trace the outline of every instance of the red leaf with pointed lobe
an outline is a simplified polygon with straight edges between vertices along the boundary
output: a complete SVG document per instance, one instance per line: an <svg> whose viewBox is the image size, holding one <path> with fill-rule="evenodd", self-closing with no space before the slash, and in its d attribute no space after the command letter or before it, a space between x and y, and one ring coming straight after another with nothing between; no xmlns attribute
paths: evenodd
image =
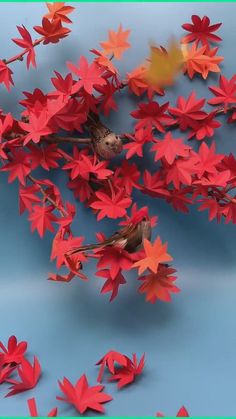
<svg viewBox="0 0 236 419"><path fill-rule="evenodd" d="M40 377L41 373L41 368L38 360L37 357L34 357L34 361L32 365L28 360L22 358L21 365L17 367L18 371L19 377L22 380L18 382L16 381L10 388L10 392L4 397L9 397L11 396L27 390L31 389L35 387Z"/></svg>
<svg viewBox="0 0 236 419"><path fill-rule="evenodd" d="M0 358L2 355L3 359L3 363L6 364L19 364L21 363L27 349L27 341L17 342L17 338L13 335L8 339L8 344L6 348L2 342L0 342Z"/></svg>
<svg viewBox="0 0 236 419"><path fill-rule="evenodd" d="M53 205L46 206L45 204L43 205L35 205L33 206L33 210L29 216L28 220L32 222L31 227L32 232L35 230L39 231L38 232L40 237L43 238L44 235L47 229L48 230L54 233L54 228L52 224L52 222L57 222L57 217L51 212L55 209Z"/></svg>
<svg viewBox="0 0 236 419"><path fill-rule="evenodd" d="M99 199L93 201L89 206L94 209L99 211L98 214L97 219L100 220L107 216L108 218L112 218L114 219L122 217L126 214L126 209L130 206L132 202L131 198L125 196L124 192L121 188L117 193L112 192L109 196L106 192L99 191L95 193L95 197Z"/></svg>
<svg viewBox="0 0 236 419"><path fill-rule="evenodd" d="M145 353L141 358L139 362L138 362L136 354L133 354L133 356L132 360L127 357L127 366L126 366L119 368L115 368L115 372L114 373L109 379L109 381L118 381L117 386L120 389L130 384L135 380L136 376L141 374L143 371L144 366L145 362Z"/></svg>
<svg viewBox="0 0 236 419"><path fill-rule="evenodd" d="M197 45L200 43L208 46L210 42L219 42L222 40L219 36L214 34L220 27L222 23L218 23L216 24L210 25L210 20L208 16L204 16L201 18L197 15L192 15L191 20L192 18L192 23L186 23L182 25L182 28L190 33L182 38L181 43L187 43L195 41Z"/></svg>
<svg viewBox="0 0 236 419"><path fill-rule="evenodd" d="M19 38L14 38L13 41L15 43L22 48L24 48L26 51L27 49L27 68L29 69L31 63L33 67L36 67L35 54L33 42L30 34L23 24L22 27L18 26L17 27L18 30L22 38L18 39Z"/></svg>
<svg viewBox="0 0 236 419"><path fill-rule="evenodd" d="M51 21L45 17L43 17L42 22L42 26L34 26L34 30L42 36L44 37L44 39L43 44L56 43L58 43L60 39L62 39L66 37L71 31L71 30L62 26L62 24L61 19L56 19Z"/></svg>
<svg viewBox="0 0 236 419"><path fill-rule="evenodd" d="M74 386L65 376L62 382L59 381L59 386L64 396L57 396L57 400L61 400L74 406L76 410L78 410L80 414L82 414L89 409L102 413L104 412L104 408L102 404L111 401L112 397L107 394L103 392L104 386L100 385L90 387L88 383L86 375L84 373L80 378Z"/></svg>
<svg viewBox="0 0 236 419"><path fill-rule="evenodd" d="M105 78L102 78L103 71L96 63L88 64L86 57L81 56L78 66L77 66L70 62L66 62L68 67L71 72L76 74L80 79L73 87L72 91L75 93L83 87L88 94L92 94L95 86L102 86L106 84Z"/></svg>
<svg viewBox="0 0 236 419"><path fill-rule="evenodd" d="M117 364L122 367L126 367L128 362L128 358L124 355L123 354L113 350L111 350L107 352L107 354L102 357L96 364L96 365L100 365L100 368L97 380L100 383L102 380L104 374L104 370L106 366L111 374L115 374L115 364Z"/></svg>

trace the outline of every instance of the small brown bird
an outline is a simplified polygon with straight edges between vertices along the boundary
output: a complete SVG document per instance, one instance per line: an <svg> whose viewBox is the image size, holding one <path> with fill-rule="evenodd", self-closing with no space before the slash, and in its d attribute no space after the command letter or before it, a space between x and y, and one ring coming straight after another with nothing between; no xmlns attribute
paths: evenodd
<svg viewBox="0 0 236 419"><path fill-rule="evenodd" d="M110 237L101 242L96 244L86 245L73 249L68 252L68 256L76 253L81 252L87 251L108 246L117 246L122 248L131 253L135 252L143 243L143 241L145 238L149 240L151 239L151 222L145 218L136 225L130 224L121 229Z"/></svg>
<svg viewBox="0 0 236 419"><path fill-rule="evenodd" d="M86 123L87 128L91 137L94 150L98 155L100 157L104 159L108 160L112 158L121 153L123 147L121 138L104 125L103 125L98 116L90 112L88 116L88 119Z"/></svg>

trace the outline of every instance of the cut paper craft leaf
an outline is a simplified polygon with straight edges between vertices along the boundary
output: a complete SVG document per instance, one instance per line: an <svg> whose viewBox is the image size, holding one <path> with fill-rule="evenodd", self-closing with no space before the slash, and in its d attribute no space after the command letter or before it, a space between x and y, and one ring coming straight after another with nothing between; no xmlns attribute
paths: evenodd
<svg viewBox="0 0 236 419"><path fill-rule="evenodd" d="M2 342L0 342L0 359L2 356L3 362L3 364L21 364L21 363L24 358L25 354L27 350L27 345L28 345L26 341L17 342L17 338L13 335L8 339L8 343L7 347L4 346Z"/></svg>
<svg viewBox="0 0 236 419"><path fill-rule="evenodd" d="M163 244L162 243L160 238L159 235L153 244L149 241L150 240L144 239L144 245L145 257L142 259L138 261L133 264L133 268L137 267L139 269L137 273L142 274L146 269L150 269L153 273L156 273L158 269L159 264L162 263L168 262L174 259L167 253L167 248L168 244L167 243Z"/></svg>
<svg viewBox="0 0 236 419"><path fill-rule="evenodd" d="M115 372L114 373L109 379L109 381L117 381L117 387L120 389L130 384L135 380L136 376L140 375L143 371L144 366L145 362L145 353L141 358L139 362L138 362L136 354L133 354L132 360L128 358L127 359L127 366L126 366L119 368L115 368Z"/></svg>
<svg viewBox="0 0 236 419"><path fill-rule="evenodd" d="M168 86L173 84L183 65L183 53L180 45L177 40L173 38L169 43L167 49L161 47L159 48L151 44L150 51L150 63L147 71L146 78L148 84L155 85L162 87Z"/></svg>
<svg viewBox="0 0 236 419"><path fill-rule="evenodd" d="M57 400L61 400L74 406L77 411L81 414L85 413L89 409L102 413L104 412L104 408L103 404L112 400L112 397L107 394L103 392L104 386L100 385L90 387L88 383L86 375L84 373L76 383L75 387L65 376L62 382L59 381L59 386L64 396L57 396Z"/></svg>
<svg viewBox="0 0 236 419"><path fill-rule="evenodd" d="M200 43L203 45L209 46L209 43L215 42L219 42L222 40L219 36L214 33L219 29L222 23L218 23L216 24L210 25L210 20L208 16L204 16L201 18L197 15L192 15L191 19L193 23L186 23L182 25L182 28L190 33L182 38L181 42L184 43L196 42L196 46Z"/></svg>
<svg viewBox="0 0 236 419"><path fill-rule="evenodd" d="M106 366L107 367L110 373L113 374L115 373L115 364L117 364L120 366L126 367L128 362L128 358L124 355L116 351L112 350L110 350L107 354L102 357L96 364L96 365L100 365L100 368L97 380L100 383L102 380L104 374L104 370Z"/></svg>
<svg viewBox="0 0 236 419"><path fill-rule="evenodd" d="M127 40L131 30L127 30L123 31L122 25L120 25L117 32L116 32L112 30L109 31L109 39L106 41L100 43L100 44L103 49L102 53L106 55L114 55L114 58L119 59L121 59L122 53L130 47L130 45Z"/></svg>
<svg viewBox="0 0 236 419"><path fill-rule="evenodd" d="M10 388L10 392L4 397L9 397L19 393L33 388L36 386L41 374L41 368L38 360L37 357L34 357L34 361L32 365L28 360L24 359L22 359L20 366L17 367L18 374L21 381L14 381L13 385Z"/></svg>

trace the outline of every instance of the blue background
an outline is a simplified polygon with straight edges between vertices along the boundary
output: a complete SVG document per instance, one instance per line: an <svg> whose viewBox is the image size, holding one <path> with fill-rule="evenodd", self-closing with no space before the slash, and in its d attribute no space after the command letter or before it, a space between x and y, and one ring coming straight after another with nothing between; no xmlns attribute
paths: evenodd
<svg viewBox="0 0 236 419"><path fill-rule="evenodd" d="M207 212L199 213L193 207L188 215L177 213L161 200L154 200L138 195L139 205L149 204L151 213L159 215L159 223L153 235L160 234L163 240L169 242L169 250L174 258L174 265L178 270L178 284L182 290L169 304L159 302L151 306L136 292L137 282L134 275L130 275L129 284L121 289L119 297L110 305L107 295L98 295L103 281L94 276L94 264L85 268L91 280L88 284L76 279L71 284L57 284L46 280L48 272L54 268L49 261L52 235L48 234L42 241L37 234L30 234L30 226L25 216L19 217L17 184L7 185L7 175L0 174L0 245L1 267L0 310L0 337L5 343L11 334L29 342L30 353L38 356L44 373L34 390L6 399L7 385L0 386L0 415L28 415L26 399L36 396L41 414L46 414L51 407L58 405L60 416L74 416L76 410L54 399L59 393L56 380L66 376L74 382L85 371L91 383L95 383L97 371L93 365L104 353L113 348L128 355L146 352L147 363L144 373L136 383L119 392L114 384L107 384L106 389L115 399L105 407L107 415L135 416L144 415L154 416L158 410L173 416L184 403L192 416L236 416L235 392L236 388L236 267L235 260L236 226L208 222ZM72 18L74 23L72 34L58 45L41 46L37 48L38 69L26 71L24 62L13 64L15 86L10 95L1 87L1 107L18 115L21 106L15 105L23 90L32 91L36 86L46 91L51 88L49 79L54 69L64 72L66 60L76 62L81 54L89 56L88 50L98 46L98 42L106 39L108 28L116 29L119 23L132 30L130 40L133 47L119 64L121 75L139 65L148 52L148 42L154 40L165 45L171 34L182 35L181 24L190 21L191 14L208 15L214 23L222 20L223 24L220 34L223 39L220 50L225 59L222 72L229 77L235 72L235 52L236 28L234 20L236 4L170 4L92 4L77 4ZM45 4L11 4L1 3L0 8L0 45L2 58L13 56L18 48L8 40L17 36L16 24L23 24L29 29L39 22L45 11ZM98 225L91 212L78 205L77 232L86 236L88 242L93 241L95 231L113 232L116 224L104 221ZM118 100L119 112L109 117L109 125L119 132L131 129L130 111L136 107L136 99L125 93ZM216 84L218 76L212 75L207 83L198 78L192 83L182 76L173 90L168 91L167 97L173 105L178 94L187 96L194 87L199 97L208 95L206 84ZM224 125L215 135L218 151L227 153L236 150L234 127ZM66 174L55 171L52 178L61 186L65 198L73 200L71 192L66 189Z"/></svg>

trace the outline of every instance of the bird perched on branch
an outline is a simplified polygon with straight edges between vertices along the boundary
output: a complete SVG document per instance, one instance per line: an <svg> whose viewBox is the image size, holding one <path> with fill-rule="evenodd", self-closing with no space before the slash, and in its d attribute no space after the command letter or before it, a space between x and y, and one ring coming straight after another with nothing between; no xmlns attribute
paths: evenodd
<svg viewBox="0 0 236 419"><path fill-rule="evenodd" d="M143 243L143 240L146 239L151 240L151 222L144 217L139 223L135 224L129 224L115 233L110 237L106 239L99 243L81 246L74 249L71 249L68 253L69 256L79 252L83 252L108 246L115 246L120 247L131 253L136 251Z"/></svg>

